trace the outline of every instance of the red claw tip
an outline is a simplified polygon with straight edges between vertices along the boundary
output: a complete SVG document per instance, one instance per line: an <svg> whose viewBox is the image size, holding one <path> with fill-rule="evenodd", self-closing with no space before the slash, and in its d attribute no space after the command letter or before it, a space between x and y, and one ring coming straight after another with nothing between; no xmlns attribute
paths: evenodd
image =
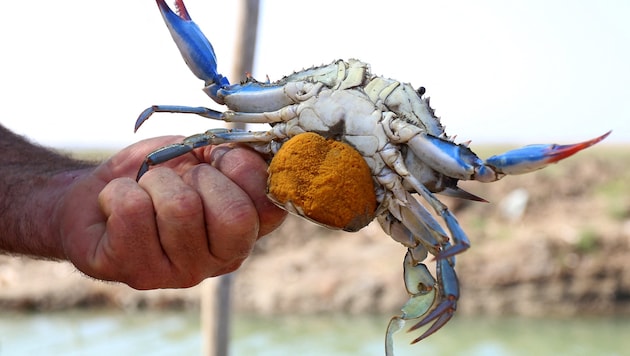
<svg viewBox="0 0 630 356"><path fill-rule="evenodd" d="M557 162L574 154L589 147L594 145L605 139L612 131L612 130L600 136L590 140L575 144L565 145L557 145L550 149L552 150L550 156L549 163Z"/></svg>

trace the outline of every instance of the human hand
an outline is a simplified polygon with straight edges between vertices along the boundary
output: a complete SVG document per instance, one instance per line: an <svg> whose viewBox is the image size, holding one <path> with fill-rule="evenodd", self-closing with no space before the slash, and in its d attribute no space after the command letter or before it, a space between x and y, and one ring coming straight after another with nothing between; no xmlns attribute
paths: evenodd
<svg viewBox="0 0 630 356"><path fill-rule="evenodd" d="M256 240L279 226L287 214L266 198L267 165L259 154L248 148L227 146L205 147L151 169L137 183L134 178L146 154L158 147L181 141L180 137L169 136L142 141L126 148L87 174L76 179L60 203L54 218L58 220L64 251L68 259L82 272L99 279L121 281L137 289L184 287L196 285L205 278L230 272L236 269L250 253Z"/></svg>

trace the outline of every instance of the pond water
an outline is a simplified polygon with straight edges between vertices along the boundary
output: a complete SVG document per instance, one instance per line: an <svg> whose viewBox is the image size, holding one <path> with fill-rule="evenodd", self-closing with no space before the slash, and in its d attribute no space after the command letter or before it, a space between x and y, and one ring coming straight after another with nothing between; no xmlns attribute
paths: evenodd
<svg viewBox="0 0 630 356"><path fill-rule="evenodd" d="M202 341L199 318L197 312L162 312L75 311L60 313L0 313L0 355L201 355ZM610 355L630 355L630 318L538 319L512 318L486 318L458 316L441 331L419 344L409 346L408 342L419 334L400 333L396 339L396 355ZM383 336L389 316L370 316L366 317L340 316L246 317L241 315L234 318L230 352L235 355L383 355Z"/></svg>

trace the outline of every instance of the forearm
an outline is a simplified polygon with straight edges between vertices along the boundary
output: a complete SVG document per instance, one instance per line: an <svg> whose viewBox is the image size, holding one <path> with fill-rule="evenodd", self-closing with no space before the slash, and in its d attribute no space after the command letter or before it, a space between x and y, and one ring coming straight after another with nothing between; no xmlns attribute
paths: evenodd
<svg viewBox="0 0 630 356"><path fill-rule="evenodd" d="M65 193L77 178L86 173L86 169L94 167L90 164L69 158L48 149L33 144L1 126L0 127L0 253L25 254L44 258L63 259L64 255L58 229L58 223L54 219L56 206Z"/></svg>

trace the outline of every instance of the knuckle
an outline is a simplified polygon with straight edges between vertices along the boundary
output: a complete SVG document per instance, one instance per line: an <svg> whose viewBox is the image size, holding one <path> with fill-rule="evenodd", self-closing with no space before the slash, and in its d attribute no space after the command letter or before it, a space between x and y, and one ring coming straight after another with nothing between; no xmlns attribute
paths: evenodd
<svg viewBox="0 0 630 356"><path fill-rule="evenodd" d="M202 209L202 202L198 193L192 189L181 189L169 195L159 207L161 215L174 219L186 219L198 215Z"/></svg>
<svg viewBox="0 0 630 356"><path fill-rule="evenodd" d="M151 199L144 191L138 190L128 190L118 199L116 199L116 203L115 210L120 216L124 216L130 219L143 217L152 205Z"/></svg>
<svg viewBox="0 0 630 356"><path fill-rule="evenodd" d="M234 199L226 204L218 217L218 220L222 226L224 226L226 231L231 231L231 234L240 236L252 234L257 235L259 224L257 211L251 200L241 199Z"/></svg>

